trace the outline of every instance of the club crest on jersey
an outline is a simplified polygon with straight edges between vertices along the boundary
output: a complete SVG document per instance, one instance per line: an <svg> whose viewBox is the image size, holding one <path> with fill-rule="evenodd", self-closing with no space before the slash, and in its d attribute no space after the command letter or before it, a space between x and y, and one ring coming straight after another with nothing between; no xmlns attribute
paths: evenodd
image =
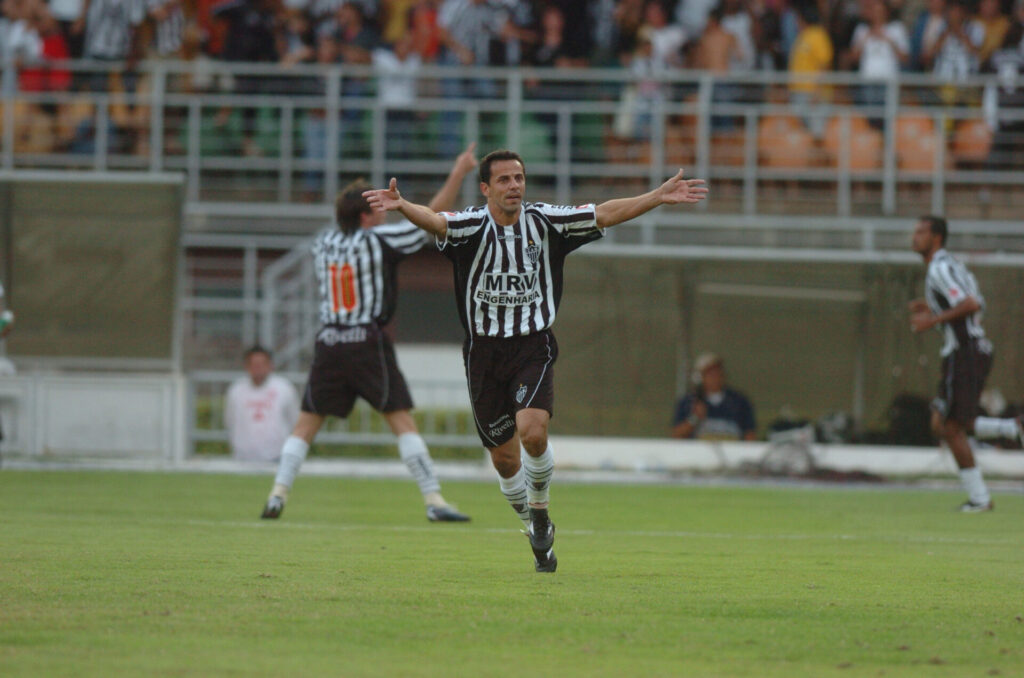
<svg viewBox="0 0 1024 678"><path fill-rule="evenodd" d="M524 400L526 396L527 392L527 388L525 384L520 384L515 396L516 402L521 404Z"/></svg>
<svg viewBox="0 0 1024 678"><path fill-rule="evenodd" d="M538 262L540 254L540 247L531 240L530 243L526 249L526 253L527 257L532 264L536 264Z"/></svg>

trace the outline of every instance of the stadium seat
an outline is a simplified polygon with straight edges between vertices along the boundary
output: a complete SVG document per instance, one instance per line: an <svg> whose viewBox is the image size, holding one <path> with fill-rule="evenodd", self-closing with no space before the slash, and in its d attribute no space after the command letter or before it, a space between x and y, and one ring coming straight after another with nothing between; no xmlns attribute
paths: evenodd
<svg viewBox="0 0 1024 678"><path fill-rule="evenodd" d="M696 124L692 116L685 116L677 120L670 121L666 127L665 152L665 161L670 165L692 166L695 162L696 154Z"/></svg>
<svg viewBox="0 0 1024 678"><path fill-rule="evenodd" d="M792 130L799 130L803 129L803 125L796 117L788 115L766 115L761 118L758 127L758 136L759 140L776 137Z"/></svg>
<svg viewBox="0 0 1024 678"><path fill-rule="evenodd" d="M836 116L829 119L826 125L825 133L823 139L823 145L829 156L838 157L839 150L841 146L842 116ZM870 131L872 129L867 119L863 116L854 114L849 116L849 126L850 134L854 135L861 131Z"/></svg>
<svg viewBox="0 0 1024 678"><path fill-rule="evenodd" d="M849 154L849 170L871 170L880 168L882 164L883 136L880 132L870 127L866 119L860 116L851 116L850 121ZM829 164L834 167L839 167L842 150L841 118L831 118L827 125L824 140L824 147L829 158Z"/></svg>
<svg viewBox="0 0 1024 678"><path fill-rule="evenodd" d="M933 172L938 147L934 133L923 135L897 139L897 163L899 170L913 172ZM947 152L944 156L944 167L948 169L952 168L953 164L951 155Z"/></svg>
<svg viewBox="0 0 1024 678"><path fill-rule="evenodd" d="M745 135L742 131L713 133L710 144L710 161L712 166L744 166L745 144Z"/></svg>
<svg viewBox="0 0 1024 678"><path fill-rule="evenodd" d="M923 136L934 136L935 126L932 118L924 115L914 114L905 114L899 116L896 121L895 136L898 154L905 149L910 149L916 145L916 140Z"/></svg>
<svg viewBox="0 0 1024 678"><path fill-rule="evenodd" d="M960 120L955 126L952 139L952 152L957 163L975 164L985 162L991 152L993 136L992 132L983 119Z"/></svg>
<svg viewBox="0 0 1024 678"><path fill-rule="evenodd" d="M762 166L774 168L804 168L814 166L815 162L815 144L813 136L810 132L798 127L761 134L758 138L758 150L759 160Z"/></svg>

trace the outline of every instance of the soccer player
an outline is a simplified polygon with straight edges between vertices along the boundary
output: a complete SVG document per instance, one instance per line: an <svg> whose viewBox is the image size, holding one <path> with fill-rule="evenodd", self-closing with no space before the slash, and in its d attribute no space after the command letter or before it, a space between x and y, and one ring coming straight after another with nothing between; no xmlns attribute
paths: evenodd
<svg viewBox="0 0 1024 678"><path fill-rule="evenodd" d="M479 164L480 187L487 204L455 213L441 213L403 199L393 177L388 188L364 193L376 211L397 210L413 223L435 236L439 248L453 263L458 311L466 334L463 353L476 428L499 476L501 490L525 526L538 572L554 572L558 563L553 551L554 529L548 511L553 458L547 432L553 404L553 367L559 351L551 329L561 296L564 258L575 249L602 236L603 229L641 215L663 204L696 203L708 193L701 179L684 179L681 171L658 188L643 195L572 207L525 202L526 174L522 158L516 152L501 150L488 154Z"/></svg>
<svg viewBox="0 0 1024 678"><path fill-rule="evenodd" d="M284 442L297 421L299 412L299 398L295 388L290 381L273 372L272 356L268 350L258 345L250 348L244 353L244 364L247 375L234 381L225 395L224 416L231 449L235 459L248 462L277 461Z"/></svg>
<svg viewBox="0 0 1024 678"><path fill-rule="evenodd" d="M328 415L346 418L353 408L356 397L361 397L382 414L398 440L399 454L418 483L430 521L461 522L470 520L444 500L426 443L420 435L410 411L413 405L408 386L397 364L393 345L382 329L391 318L397 302L397 263L430 242L419 229L407 222L383 226L383 213L372 210L362 193L370 186L359 180L340 191L336 201L337 229L328 229L317 238L312 249L320 287L322 327L317 336L314 354L297 424L282 446L278 472L261 517L267 519L279 518L308 448ZM429 204L439 210L453 204L465 176L477 165L473 143L456 159L443 187Z"/></svg>
<svg viewBox="0 0 1024 678"><path fill-rule="evenodd" d="M993 348L980 323L985 302L975 278L963 264L947 252L945 247L948 231L947 220L936 216L923 216L918 221L912 235L912 248L926 262L925 298L912 301L909 306L912 331L919 333L940 326L944 335L942 373L937 396L933 401L932 428L948 445L958 466L960 478L969 499L958 508L963 512L990 512L994 506L967 437L972 431L977 438L1012 438L1024 441L1020 419L1003 419L978 416L980 395L992 364Z"/></svg>

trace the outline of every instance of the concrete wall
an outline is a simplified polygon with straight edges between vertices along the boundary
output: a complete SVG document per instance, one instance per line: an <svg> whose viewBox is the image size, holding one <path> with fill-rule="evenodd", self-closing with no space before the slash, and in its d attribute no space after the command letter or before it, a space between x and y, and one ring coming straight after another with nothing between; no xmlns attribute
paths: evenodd
<svg viewBox="0 0 1024 678"><path fill-rule="evenodd" d="M808 264L769 262L717 262L586 257L577 255L567 260L565 290L555 330L562 351L556 367L556 416L551 429L558 434L665 437L676 397L691 386L692 361L703 351L712 350L724 356L728 381L752 399L762 431L784 411L812 420L834 411L850 413L865 429L883 431L889 426L890 407L896 395L907 392L931 399L939 379L940 332L910 333L906 302L923 294L923 267L888 264ZM984 324L996 348L995 366L988 382L1012 402L1024 402L1024 270L990 267L974 269L988 304Z"/></svg>
<svg viewBox="0 0 1024 678"><path fill-rule="evenodd" d="M5 455L41 462L58 461L117 460L154 467L175 465L184 458L183 380L177 376L59 375L35 374L3 377L0 381L0 412L6 437L2 444Z"/></svg>

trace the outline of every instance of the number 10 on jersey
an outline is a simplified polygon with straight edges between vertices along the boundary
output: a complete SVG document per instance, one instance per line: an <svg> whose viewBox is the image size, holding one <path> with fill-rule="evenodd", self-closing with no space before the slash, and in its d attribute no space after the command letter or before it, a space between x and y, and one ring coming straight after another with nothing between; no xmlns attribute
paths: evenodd
<svg viewBox="0 0 1024 678"><path fill-rule="evenodd" d="M329 287L333 312L337 313L341 308L350 313L358 304L354 276L354 271L351 265L347 263L340 265L332 262L329 266Z"/></svg>

